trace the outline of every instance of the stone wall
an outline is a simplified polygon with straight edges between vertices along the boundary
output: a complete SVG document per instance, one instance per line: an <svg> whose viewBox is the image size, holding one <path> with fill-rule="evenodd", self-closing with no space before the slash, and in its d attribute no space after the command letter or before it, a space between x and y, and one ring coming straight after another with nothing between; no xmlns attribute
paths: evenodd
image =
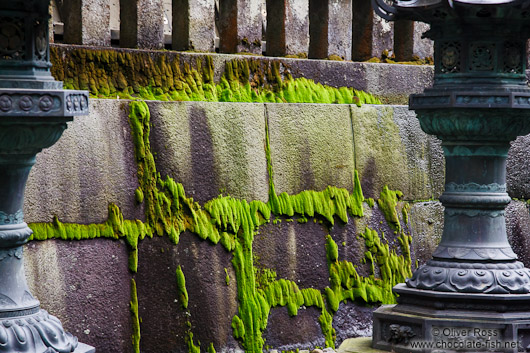
<svg viewBox="0 0 530 353"><path fill-rule="evenodd" d="M156 228L149 216L153 206L183 204L177 215L183 223L178 243L165 232L140 240L136 250L127 230L115 230L116 240L102 237L86 240L32 240L26 247L26 270L31 288L43 307L62 319L64 326L83 342L94 345L101 352L187 352L199 345L205 352L211 345L219 352L254 350L255 340L264 339L264 348L288 350L338 344L347 338L371 333L371 311L381 303L391 301L387 291L396 280L429 257L439 239L443 210L437 199L443 189L444 165L439 141L422 133L413 113L404 106L221 103L149 101L150 131L142 130L149 137L150 147L143 141L144 154L152 153L155 165L154 184L148 187L138 173L146 166L138 156L138 126L132 131L128 116L135 114L127 100L92 99L90 116L75 119L57 144L39 154L27 187L25 209L27 223L48 222L51 230L82 224L105 225L115 203L125 219ZM525 160L528 156L527 137L520 137L513 145L508 163L508 188L513 198L529 199ZM530 219L525 201L513 201L507 211L507 225L514 248L525 261ZM197 226L191 215L205 215L224 238L217 243ZM240 219L253 214L243 208L248 202L271 210L269 221L265 211L256 212L255 228L245 231ZM211 205L225 205L221 214L236 217L228 227L215 222ZM302 195L297 213L277 206L270 200L294 200L294 195ZM166 176L181 184L185 194L166 202L170 196ZM392 267L392 277L386 279L382 269L390 258L402 265ZM269 319L261 324L245 322L245 312ZM339 198L349 194L350 208L341 208ZM260 310L247 307L263 293ZM354 208L361 187L365 200L359 209ZM160 201L150 201L147 192L155 188ZM137 256L138 268L130 265L131 254ZM336 275L350 270L350 281ZM241 224L243 229L235 234L234 225ZM363 282L366 292L356 291ZM137 189L147 196L139 199ZM263 307L271 310L266 316Z"/></svg>

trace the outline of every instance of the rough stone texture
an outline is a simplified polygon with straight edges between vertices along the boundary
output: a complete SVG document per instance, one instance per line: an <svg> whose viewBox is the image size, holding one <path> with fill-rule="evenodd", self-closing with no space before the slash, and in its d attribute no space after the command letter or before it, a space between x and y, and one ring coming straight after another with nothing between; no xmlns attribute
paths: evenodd
<svg viewBox="0 0 530 353"><path fill-rule="evenodd" d="M166 238L146 239L139 244L139 266L136 278L139 306L139 315L142 321L141 351L147 353L172 352L188 352L186 340L188 330L187 321L189 320L195 344L201 343L201 348L206 349L211 342L217 351L241 351L232 334L231 321L237 310L237 284L231 262L231 255L220 244L214 245L187 232L181 235L179 244L175 246ZM186 279L186 287L189 297L188 310L182 309L176 279L176 269L180 265ZM229 286L225 281L225 268L230 278Z"/></svg>
<svg viewBox="0 0 530 353"><path fill-rule="evenodd" d="M327 230L323 225L316 223L311 219L306 223L301 224L296 221L297 217L293 217L294 221L287 221L287 218L280 217L277 224L270 223L260 227L259 232L255 237L253 244L253 251L256 265L258 269L267 268L275 271L278 279L285 279L293 281L301 288L315 288L322 290L329 285L329 272L327 264L325 248ZM275 320L268 320L273 324Z"/></svg>
<svg viewBox="0 0 530 353"><path fill-rule="evenodd" d="M530 135L519 137L511 143L511 147L508 154L507 163L507 189L510 196L514 198L530 199L530 170L527 165L530 155Z"/></svg>
<svg viewBox="0 0 530 353"><path fill-rule="evenodd" d="M354 337L372 336L372 314L376 307L369 307L350 302L345 303L341 302L338 310L335 314L333 320L333 327L336 331L337 337L335 344L336 348L340 346L344 340Z"/></svg>
<svg viewBox="0 0 530 353"><path fill-rule="evenodd" d="M440 143L435 139L422 132L416 117L403 106L365 106L360 108L352 107L352 118L355 146L355 165L360 175L361 183L365 197L377 198L385 185L392 189L403 191L405 200L427 199L439 196L443 190L443 182L444 168Z"/></svg>
<svg viewBox="0 0 530 353"><path fill-rule="evenodd" d="M163 0L120 0L120 46L125 47L136 47L146 49L160 49L164 48L164 25Z"/></svg>
<svg viewBox="0 0 530 353"><path fill-rule="evenodd" d="M268 178L265 151L265 113L263 104L229 103L179 102L164 103L158 102L149 102L153 127L151 131L151 142L153 150L156 154L157 169L164 178L167 174L184 185L187 194L202 203L216 197L222 192L237 198L268 201Z"/></svg>
<svg viewBox="0 0 530 353"><path fill-rule="evenodd" d="M422 36L426 31L430 29L430 25L422 22L414 22L414 41L413 54L420 58L433 57L434 55L434 42L431 40L426 38L422 38Z"/></svg>
<svg viewBox="0 0 530 353"><path fill-rule="evenodd" d="M215 0L173 0L172 5L172 23L173 27L172 46L172 50L193 50L215 52L215 47L214 43L215 37Z"/></svg>
<svg viewBox="0 0 530 353"><path fill-rule="evenodd" d="M56 2L59 12L64 23L64 43L102 46L110 46L111 35L110 30L110 0L60 0Z"/></svg>
<svg viewBox="0 0 530 353"><path fill-rule="evenodd" d="M325 338L318 323L318 319L322 312L317 307L309 307L298 310L298 314L292 317L288 315L287 307L278 307L271 309L269 316L268 325L263 334L265 341L265 345L273 347L279 351L294 351L297 349L312 349L317 346L325 347Z"/></svg>
<svg viewBox="0 0 530 353"><path fill-rule="evenodd" d="M530 232L530 215L528 206L525 202L517 201L512 201L508 206L506 210L506 225L509 241L514 251L518 256L519 261L522 261L525 265L525 267L530 267L530 240L529 236Z"/></svg>
<svg viewBox="0 0 530 353"><path fill-rule="evenodd" d="M439 201L430 201L428 202L420 202L412 204L409 214L409 222L412 238L412 242L411 246L414 253L419 264L423 264L430 259L440 240L442 235L444 220L444 208Z"/></svg>
<svg viewBox="0 0 530 353"><path fill-rule="evenodd" d="M60 319L65 329L79 338L81 342L94 346L98 352L120 353L132 351L131 337L132 325L129 307L130 297L130 278L127 262L128 255L126 245L121 241L102 239L95 239L88 241L69 241L49 240L42 242L34 241L25 246L25 266L28 283L34 296L40 300L41 307Z"/></svg>
<svg viewBox="0 0 530 353"><path fill-rule="evenodd" d="M331 185L345 188L352 191L353 187L354 157L353 141L350 118L349 105L287 104L266 104L269 132L272 164L275 172L273 178L277 193L286 192L290 194L295 194L303 190L322 190Z"/></svg>
<svg viewBox="0 0 530 353"><path fill-rule="evenodd" d="M261 2L253 0L228 0L220 2L218 26L220 38L219 51L225 53L247 52L257 54L261 54L262 48L261 42L262 36L262 15Z"/></svg>
<svg viewBox="0 0 530 353"><path fill-rule="evenodd" d="M136 173L137 169L134 154L134 150L127 115L128 100L91 100L89 116L76 117L56 144L37 155L37 162L30 174L26 189L24 208L26 222L50 222L55 214L62 222L81 223L101 223L107 220L109 203L116 203L122 211L125 219L143 219L143 209L134 201L134 191L138 186Z"/></svg>

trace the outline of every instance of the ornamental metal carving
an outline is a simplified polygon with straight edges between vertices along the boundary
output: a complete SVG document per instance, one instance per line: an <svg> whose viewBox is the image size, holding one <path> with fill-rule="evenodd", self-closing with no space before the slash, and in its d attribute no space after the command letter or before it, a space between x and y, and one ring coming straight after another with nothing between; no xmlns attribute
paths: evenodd
<svg viewBox="0 0 530 353"><path fill-rule="evenodd" d="M25 59L25 42L24 23L24 19L19 17L8 17L2 16L0 19L0 59L5 60L21 60Z"/></svg>

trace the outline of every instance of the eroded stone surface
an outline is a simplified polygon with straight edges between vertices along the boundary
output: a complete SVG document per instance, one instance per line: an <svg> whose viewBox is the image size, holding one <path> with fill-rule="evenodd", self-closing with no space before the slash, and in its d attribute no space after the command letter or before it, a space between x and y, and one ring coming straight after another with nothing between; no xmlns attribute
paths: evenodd
<svg viewBox="0 0 530 353"><path fill-rule="evenodd" d="M530 240L529 236L530 232L530 215L528 206L525 202L517 201L512 201L506 209L506 224L508 239L514 251L518 256L518 260L524 263L525 267L530 267Z"/></svg>

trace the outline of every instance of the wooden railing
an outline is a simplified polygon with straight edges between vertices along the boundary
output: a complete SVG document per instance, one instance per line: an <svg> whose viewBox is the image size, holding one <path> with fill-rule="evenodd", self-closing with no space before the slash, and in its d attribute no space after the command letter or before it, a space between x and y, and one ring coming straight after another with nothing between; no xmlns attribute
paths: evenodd
<svg viewBox="0 0 530 353"><path fill-rule="evenodd" d="M319 59L333 57L360 61L381 56L385 50L395 54L398 61L409 61L415 56L422 58L432 56L432 42L420 37L427 28L424 24L406 21L393 23L384 21L373 13L370 0L53 0L54 41L63 43L130 48L188 50L204 52L238 53L242 52L272 56L294 55Z"/></svg>

